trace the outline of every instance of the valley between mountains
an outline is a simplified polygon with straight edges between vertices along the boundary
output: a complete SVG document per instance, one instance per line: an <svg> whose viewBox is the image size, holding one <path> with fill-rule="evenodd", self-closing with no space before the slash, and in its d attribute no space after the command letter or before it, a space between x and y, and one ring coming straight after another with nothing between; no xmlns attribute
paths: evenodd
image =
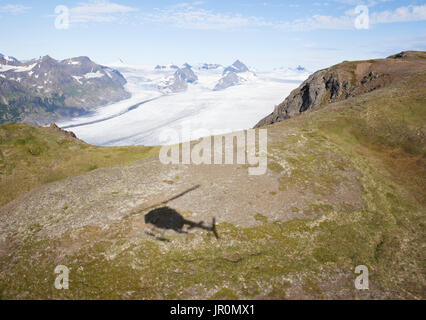
<svg viewBox="0 0 426 320"><path fill-rule="evenodd" d="M95 146L81 140L77 130L77 137L56 126L42 127L21 123L8 123L0 126L0 299L363 299L426 299L425 259L426 109L426 52L408 51L384 59L345 62L314 73L273 110L273 105L251 124L258 129L268 129L268 169L265 175L249 176L247 165L164 165L158 160L159 146ZM226 86L237 78L250 77L238 62L230 69L221 71L221 77L210 94L235 88ZM189 71L175 72L165 88L183 88L189 94L193 88ZM54 285L56 265L66 265L70 270L70 290L56 290ZM355 269L360 264L369 268L369 290L358 290L354 287Z"/></svg>

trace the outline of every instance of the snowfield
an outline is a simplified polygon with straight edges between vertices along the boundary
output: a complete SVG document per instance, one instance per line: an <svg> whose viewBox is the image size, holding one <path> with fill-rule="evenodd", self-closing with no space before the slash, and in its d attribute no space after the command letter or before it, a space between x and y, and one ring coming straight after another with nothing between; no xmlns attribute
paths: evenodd
<svg viewBox="0 0 426 320"><path fill-rule="evenodd" d="M12 70L17 73L22 72L24 72L32 70L37 64L36 63L29 66L22 66L4 65L0 65L0 72L6 72Z"/></svg>
<svg viewBox="0 0 426 320"><path fill-rule="evenodd" d="M71 130L81 139L91 144L106 146L141 145L148 146L170 144L197 139L204 136L224 133L251 128L264 117L273 111L274 106L282 102L309 74L292 70L275 70L271 72L246 72L238 75L243 79L241 84L218 91L212 90L222 77L223 67L210 70L204 70L197 67L192 68L199 78L197 82L189 84L186 92L170 93L162 87L176 70L169 68L157 70L152 66L143 67L126 65L120 63L109 66L120 71L127 80L126 89L132 94L131 98L117 103L99 108L91 116L76 118L58 125L63 128Z"/></svg>

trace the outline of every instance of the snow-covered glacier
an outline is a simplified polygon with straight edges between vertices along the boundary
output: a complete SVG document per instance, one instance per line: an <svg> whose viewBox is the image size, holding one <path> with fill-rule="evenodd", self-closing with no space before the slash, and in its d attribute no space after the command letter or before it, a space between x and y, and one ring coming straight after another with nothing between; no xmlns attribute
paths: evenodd
<svg viewBox="0 0 426 320"><path fill-rule="evenodd" d="M205 136L252 128L257 122L272 111L276 105L282 102L308 75L307 70L285 69L278 69L268 72L251 70L238 73L238 82L221 90L217 90L218 83L223 82L223 77L229 76L229 69L215 64L215 68L207 68L203 65L193 66L192 70L199 79L186 83L186 91L172 92L177 80L181 81L181 77L176 77L176 66L130 66L120 62L109 66L120 71L127 80L126 88L133 96L129 99L99 108L88 116L76 118L58 125L72 131L79 137L90 144L106 146L141 145L154 145L171 144L199 138ZM182 69L191 67L186 64Z"/></svg>

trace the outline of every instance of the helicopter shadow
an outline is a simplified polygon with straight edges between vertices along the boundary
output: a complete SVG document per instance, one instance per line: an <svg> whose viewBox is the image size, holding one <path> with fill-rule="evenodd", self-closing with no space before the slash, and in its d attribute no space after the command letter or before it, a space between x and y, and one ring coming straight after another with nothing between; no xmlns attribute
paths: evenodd
<svg viewBox="0 0 426 320"><path fill-rule="evenodd" d="M165 206L166 207L157 208L152 210L145 215L145 223L153 226L152 232L145 232L149 235L154 237L158 240L163 241L170 241L163 236L167 230L172 230L178 233L183 234L188 234L188 231L184 230L184 226L188 230L196 228L212 232L217 240L219 237L216 228L215 218L214 217L210 226L204 224L204 221L196 222L191 221L186 219L179 213L175 210L169 207Z"/></svg>

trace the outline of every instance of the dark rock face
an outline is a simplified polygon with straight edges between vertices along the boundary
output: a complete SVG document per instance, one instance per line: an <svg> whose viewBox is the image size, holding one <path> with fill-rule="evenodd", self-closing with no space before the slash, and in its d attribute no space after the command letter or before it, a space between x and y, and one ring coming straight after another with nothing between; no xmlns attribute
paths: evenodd
<svg viewBox="0 0 426 320"><path fill-rule="evenodd" d="M325 70L321 70L309 77L299 88L292 91L285 101L276 107L273 113L259 122L256 126L257 127L274 123L279 122L292 117L306 111L319 105L326 92ZM332 86L333 79L329 79L328 84ZM336 85L334 85L334 90L336 90Z"/></svg>
<svg viewBox="0 0 426 320"><path fill-rule="evenodd" d="M314 109L326 104L346 99L388 86L393 83L400 80L404 74L415 68L419 59L424 59L424 53L420 52L403 52L385 59L372 60L356 62L344 62L329 68L318 71L313 74L287 97L280 105L276 106L274 111L269 115L260 121L255 127L259 127L271 124L285 120L311 109Z"/></svg>
<svg viewBox="0 0 426 320"><path fill-rule="evenodd" d="M131 96L124 88L126 82L125 78L116 70L96 64L87 57L79 57L58 61L48 56L23 63L11 57L0 55L0 123L15 121L44 125L63 118L70 114L80 113L80 110L89 110L96 107L122 100Z"/></svg>

